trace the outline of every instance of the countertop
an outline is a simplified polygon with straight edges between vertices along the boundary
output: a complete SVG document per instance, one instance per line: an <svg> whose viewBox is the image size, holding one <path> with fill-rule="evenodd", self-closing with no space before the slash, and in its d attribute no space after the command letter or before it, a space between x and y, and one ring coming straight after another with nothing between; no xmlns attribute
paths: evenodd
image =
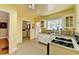
<svg viewBox="0 0 79 59"><path fill-rule="evenodd" d="M67 36L69 37L66 36L60 36L62 37L71 38L74 48L70 48L65 46L60 45L55 43L49 42L50 44L63 48L71 50L78 52L79 52L79 46L76 42L76 40L72 37ZM57 35L57 37L58 37L58 36Z"/></svg>
<svg viewBox="0 0 79 59"><path fill-rule="evenodd" d="M77 44L75 39L73 38L75 37L70 36L60 35L62 34L50 33L52 34L44 33L39 33L44 35L48 35L52 36L52 40L56 37L60 37L64 38L71 39L73 44L74 48L71 48L64 46L54 43L53 44L50 40L49 43L63 48L64 48L75 51L79 52L79 45Z"/></svg>

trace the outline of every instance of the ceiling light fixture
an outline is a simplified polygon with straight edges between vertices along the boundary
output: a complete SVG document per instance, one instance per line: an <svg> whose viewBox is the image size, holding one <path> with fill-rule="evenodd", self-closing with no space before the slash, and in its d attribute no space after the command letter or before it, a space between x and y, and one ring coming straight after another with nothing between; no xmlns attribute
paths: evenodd
<svg viewBox="0 0 79 59"><path fill-rule="evenodd" d="M35 4L29 4L28 7L32 9L35 9Z"/></svg>

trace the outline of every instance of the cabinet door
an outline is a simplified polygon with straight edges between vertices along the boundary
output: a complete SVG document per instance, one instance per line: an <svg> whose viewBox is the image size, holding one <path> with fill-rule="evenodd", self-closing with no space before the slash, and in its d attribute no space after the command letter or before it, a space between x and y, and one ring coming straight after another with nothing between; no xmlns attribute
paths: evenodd
<svg viewBox="0 0 79 59"><path fill-rule="evenodd" d="M73 27L73 16L70 16L70 27Z"/></svg>
<svg viewBox="0 0 79 59"><path fill-rule="evenodd" d="M69 17L66 17L66 27L69 27Z"/></svg>
<svg viewBox="0 0 79 59"><path fill-rule="evenodd" d="M67 15L66 20L65 22L67 23L65 23L66 27L73 27L74 25L74 23L73 16L68 16Z"/></svg>

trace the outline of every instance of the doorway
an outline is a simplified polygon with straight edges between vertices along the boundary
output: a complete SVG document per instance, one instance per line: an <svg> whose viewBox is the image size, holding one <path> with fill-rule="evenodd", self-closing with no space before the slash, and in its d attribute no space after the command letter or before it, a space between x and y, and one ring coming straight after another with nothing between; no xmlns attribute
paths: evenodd
<svg viewBox="0 0 79 59"><path fill-rule="evenodd" d="M23 40L30 39L30 33L31 25L30 21L23 21L22 28L22 38Z"/></svg>
<svg viewBox="0 0 79 59"><path fill-rule="evenodd" d="M39 34L40 32L41 34L41 23L39 22L37 22L35 26L35 38L37 38Z"/></svg>
<svg viewBox="0 0 79 59"><path fill-rule="evenodd" d="M9 21L9 13L8 13L1 11L0 12L0 54L8 54L9 52L9 39L8 41L9 33L8 35L9 31L9 27L8 29L9 25L8 27Z"/></svg>

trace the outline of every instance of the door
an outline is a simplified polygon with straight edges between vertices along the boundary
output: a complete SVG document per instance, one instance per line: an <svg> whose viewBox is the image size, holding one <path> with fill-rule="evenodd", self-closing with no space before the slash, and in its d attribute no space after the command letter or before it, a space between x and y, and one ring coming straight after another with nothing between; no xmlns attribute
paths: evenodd
<svg viewBox="0 0 79 59"><path fill-rule="evenodd" d="M31 26L29 21L23 21L22 31L23 39L27 39L28 37L30 40L30 26Z"/></svg>

